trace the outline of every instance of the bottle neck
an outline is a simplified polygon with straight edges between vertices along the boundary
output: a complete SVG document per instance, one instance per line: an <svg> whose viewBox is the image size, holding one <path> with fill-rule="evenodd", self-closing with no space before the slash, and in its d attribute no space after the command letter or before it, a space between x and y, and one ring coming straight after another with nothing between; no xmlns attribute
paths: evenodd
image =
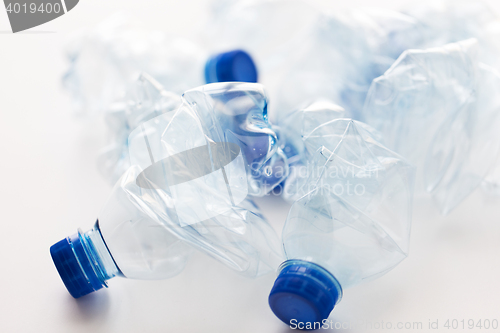
<svg viewBox="0 0 500 333"><path fill-rule="evenodd" d="M103 283L105 285L105 281L119 274L120 272L113 259L104 241L99 228L99 222L97 221L94 228L84 233L78 230L78 234L85 251L94 270L98 277Z"/></svg>
<svg viewBox="0 0 500 333"><path fill-rule="evenodd" d="M341 301L343 294L343 289L340 283L333 274L321 266L317 264L305 260L295 259L290 259L285 261L279 266L278 271L278 275L282 273L286 273L290 271L294 272L299 275L306 274L310 274L322 284L323 284L325 288L331 291L336 294L335 299L335 305Z"/></svg>
<svg viewBox="0 0 500 333"><path fill-rule="evenodd" d="M304 323L321 323L328 317L335 306L340 300L342 296L342 289L335 277L322 267L314 263L302 260L287 260L279 267L279 274L271 291L269 297L269 304L272 310L278 318L287 324L291 324L293 320Z"/></svg>

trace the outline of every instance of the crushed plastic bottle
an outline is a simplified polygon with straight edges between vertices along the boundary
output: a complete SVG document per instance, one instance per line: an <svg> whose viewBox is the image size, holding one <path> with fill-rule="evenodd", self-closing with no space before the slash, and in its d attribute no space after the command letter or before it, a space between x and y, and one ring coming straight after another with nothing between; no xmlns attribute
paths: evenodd
<svg viewBox="0 0 500 333"><path fill-rule="evenodd" d="M189 40L181 38L169 38L159 32L138 29L123 16L114 16L101 24L95 29L82 35L69 46L67 57L71 64L63 79L64 87L71 93L75 107L78 111L99 112L106 112L113 103L123 100L129 84L142 72L147 72L163 85L166 90L178 94L206 83L229 81L257 82L257 70L251 56L242 50L226 50L213 54Z"/></svg>
<svg viewBox="0 0 500 333"><path fill-rule="evenodd" d="M496 13L483 2L459 0L461 1L439 1L411 8L407 13L416 18L427 26L429 31L433 32L430 39L433 40L433 45L426 44L426 46L437 46L452 42L456 42L470 38L476 38L480 46L478 51L482 62L487 65L493 67L496 71L500 71L500 19ZM498 160L490 169L482 182L483 188L488 194L498 194L500 186L499 168L500 163ZM478 173L474 172L474 179L472 189L477 182ZM492 87L491 96L497 94ZM494 147L488 154L494 155ZM462 196L466 196L467 192L463 192ZM490 164L487 160L486 164Z"/></svg>
<svg viewBox="0 0 500 333"><path fill-rule="evenodd" d="M443 45L472 38L481 39L489 39L490 34L494 32L499 23L499 18L491 8L481 1L461 0L439 0L437 1L417 3L408 8L405 13L419 21L425 28L421 45L414 45L410 48L426 48L443 46Z"/></svg>
<svg viewBox="0 0 500 333"><path fill-rule="evenodd" d="M85 233L79 229L77 233L58 242L49 249L55 265L68 291L75 299L107 286L107 280L117 276L135 279L167 279L180 273L184 268L193 248L173 234L159 223L150 218L144 211L130 203L124 192L120 191L118 187L108 201L94 227Z"/></svg>
<svg viewBox="0 0 500 333"><path fill-rule="evenodd" d="M233 3L227 6L217 6L210 24L213 43L225 48L237 47L247 50L254 56L261 70L260 82L265 85L273 100L271 114L273 122L280 122L298 105L310 103L319 98L326 98L344 107L358 121L372 80L382 75L405 50L438 47L470 38L479 38L500 55L499 20L487 6L476 1L435 1L431 4L414 5L404 12L367 8L343 10L326 6L317 7L306 1L268 1L256 0Z"/></svg>
<svg viewBox="0 0 500 333"><path fill-rule="evenodd" d="M307 163L304 159L304 154L305 150L303 138L307 137L314 129L332 120L342 118L349 118L349 113L341 107L326 99L321 99L293 112L286 118L276 126L273 127L277 132L279 139L279 146L286 155L289 168L289 175L283 184L285 187L282 194L285 199L293 201L297 199L296 192L292 193L286 188L286 184L294 183L294 179L298 177L299 168Z"/></svg>
<svg viewBox="0 0 500 333"><path fill-rule="evenodd" d="M106 281L115 276L143 279L163 279L178 273L182 267L187 253L184 247L186 243L207 254L246 276L257 276L274 270L282 259L277 235L247 196L258 177L247 183L248 160L273 170L271 151L278 149L272 146L273 135L265 120L266 99L261 85L246 83L220 83L203 86L185 93L180 107L175 111L161 114L141 124L130 133L129 150L131 166L118 182L94 229L62 240L51 247L52 258L69 292L77 298L106 286Z"/></svg>
<svg viewBox="0 0 500 333"><path fill-rule="evenodd" d="M170 92L166 92L160 84L147 74L142 74L133 86L126 102L118 105L115 112L107 112L107 118L109 125L109 132L113 134L110 145L101 153L98 161L101 170L107 179L115 180L123 174L131 164L129 153L129 134L147 120L162 114L164 115L165 124L169 122L182 102L190 104L198 112L198 116L204 126L213 127L210 131L217 140L230 140L241 147L245 166L248 175L249 193L255 196L263 196L269 192L288 176L288 166L285 155L279 146L277 135L268 120L267 113L267 97L263 87L259 84L241 83L211 84L199 87L185 92L182 98Z"/></svg>
<svg viewBox="0 0 500 333"><path fill-rule="evenodd" d="M400 13L389 11L360 10L324 15L319 18L306 43L300 46L301 52L287 63L290 69L275 84L280 88L276 95L278 110L278 119L286 118L289 112L302 103L309 103L320 98L326 98L343 106L356 119L362 109L368 90L373 79L383 74L400 54L410 45L420 38L418 32L420 27L415 20Z"/></svg>
<svg viewBox="0 0 500 333"><path fill-rule="evenodd" d="M177 224L180 220L160 220L148 211L146 198L131 197L130 192L137 187L136 168L131 168L119 182L94 227L85 233L81 231L54 244L50 250L54 263L67 289L72 296L77 298L107 286L107 280L117 276L134 279L167 279L180 273L194 247L203 251L241 274L252 277L268 272L279 263L280 254L277 236L250 200L243 201L221 214L193 225L182 226ZM170 207L170 211L165 213L176 219L175 207ZM162 205L169 205L168 199ZM187 237L182 240L179 235ZM210 202L217 203L217 199Z"/></svg>
<svg viewBox="0 0 500 333"><path fill-rule="evenodd" d="M212 140L224 140L235 143L241 148L247 174L250 195L262 196L268 193L288 176L288 164L285 155L278 145L278 139L276 134L268 120L267 109L267 95L262 85L254 83L218 83L203 86L186 92L183 96L184 100L195 108L201 117L203 126L214 126L210 130L212 134ZM206 110L212 111L208 114Z"/></svg>
<svg viewBox="0 0 500 333"><path fill-rule="evenodd" d="M234 3L226 7L217 7L207 31L211 31L211 41L220 48L242 48L249 51L254 57L260 68L260 82L265 85L273 99L272 115L275 122L280 122L298 105L309 103L320 98L326 98L343 105L353 116L361 112L366 94L373 79L383 74L403 51L412 45L421 44L424 29L413 17L394 11L368 10L353 10L335 11L317 7L305 1L247 1Z"/></svg>
<svg viewBox="0 0 500 333"><path fill-rule="evenodd" d="M500 112L500 77L498 71L482 62L483 56L481 45L474 38L463 42L449 44L442 47L423 50L409 50L403 53L393 66L382 76L373 81L364 109L362 119L382 133L386 145L409 160L418 167L417 185L419 190L425 190L433 194L443 214L447 214L477 187L493 165L500 148Z"/></svg>
<svg viewBox="0 0 500 333"><path fill-rule="evenodd" d="M334 118L315 127L308 121L302 122L302 128L294 132L302 140L300 157L295 166L295 178L287 179L288 199L295 200L288 215L282 234L283 245L287 260L280 266L279 273L269 297L270 307L279 319L288 324L320 323L327 318L334 307L342 299L343 290L354 285L377 278L393 268L408 255L411 220L413 188L415 169L400 156L381 145L371 133L377 133L368 126L342 117L341 107L331 106L329 118ZM306 108L298 112L303 119L315 120L315 108ZM327 106L320 113L327 114Z"/></svg>
<svg viewBox="0 0 500 333"><path fill-rule="evenodd" d="M130 166L128 143L129 134L142 123L162 114L173 112L181 105L181 96L171 92L166 91L161 84L149 75L145 73L141 73L137 79L130 85L125 96L122 101L113 103L104 114L104 118L107 129L108 139L108 145L102 149L97 159L98 168L101 173L111 184L115 184L122 175Z"/></svg>
<svg viewBox="0 0 500 333"><path fill-rule="evenodd" d="M209 40L215 49L228 49L237 48L247 50L252 56L259 68L259 81L265 85L273 99L273 112L282 108L278 98L279 86L281 79L286 73L298 69L289 65L293 59L302 54L307 45L307 41L320 15L320 10L303 1L294 1L239 1L227 2L222 5L216 2L210 19L205 30L205 39ZM288 98L296 98L291 93Z"/></svg>

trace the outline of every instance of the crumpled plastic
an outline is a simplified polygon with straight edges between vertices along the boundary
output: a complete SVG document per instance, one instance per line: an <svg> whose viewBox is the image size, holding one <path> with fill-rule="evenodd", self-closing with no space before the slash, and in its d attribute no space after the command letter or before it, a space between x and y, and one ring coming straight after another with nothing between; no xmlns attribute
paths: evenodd
<svg viewBox="0 0 500 333"><path fill-rule="evenodd" d="M285 144L287 133L282 129L297 106L309 104L320 99L326 99L343 106L349 116L377 127L365 114L371 99L368 95L373 80L393 70L393 64L405 50L434 48L473 37L478 40L477 65L473 71L480 74L500 69L500 20L483 4L472 1L438 1L413 7L403 12L368 9L335 11L317 7L303 1L257 1L217 4L207 39L215 49L241 48L250 52L259 67L261 82L265 84L273 99L271 116L277 121L281 150L290 158L285 150L294 148ZM204 51L190 42L178 39L167 39L160 34L129 28L116 28L124 23L108 23L82 38L68 54L72 64L65 80L66 84L74 93L76 104L93 109L106 110L109 122L120 123L115 116L123 100L127 81L141 70L149 72L168 90L178 94L201 83L201 66L207 55ZM433 192L443 213L450 211L477 186L477 177L486 177L485 188L493 189L500 185L494 166L500 163L490 162L490 155L496 155L494 144L488 154L480 150L475 153L476 141L470 131L478 132L460 125L464 121L449 115L449 129L441 132L440 140L447 141L467 137L467 153L460 153L486 159L476 162L492 170L490 174L475 166L456 166L450 155L457 157L459 153L443 152L444 147L431 146L428 142L401 154L419 166L420 173L417 180L417 189ZM266 167L248 171L253 174L249 184L254 192L266 193L283 177L269 165L278 165L287 172L282 153L272 154ZM113 181L128 167L125 150L120 148L129 130L123 130L116 141L122 143L110 148L100 164ZM434 127L443 121L440 114L425 127L430 134L438 131ZM448 160L431 162L432 155L446 154ZM478 101L479 107L494 108L494 102ZM484 86L479 94L483 100L488 93ZM385 132L388 142L395 139ZM287 164L294 164L293 157ZM464 162L470 158L460 157ZM492 82L491 93L495 93Z"/></svg>
<svg viewBox="0 0 500 333"><path fill-rule="evenodd" d="M203 73L204 65L208 55L204 49L187 39L168 36L160 32L140 29L126 17L122 15L115 15L92 30L81 33L79 37L74 39L67 49L67 58L70 64L68 69L63 78L63 84L72 96L74 108L81 113L96 113L107 112L110 106L115 102L123 99L130 83L142 72L148 73L163 85L166 90L178 94L204 83Z"/></svg>
<svg viewBox="0 0 500 333"><path fill-rule="evenodd" d="M381 145L377 140L378 133L365 124L344 117L342 108L331 103L319 102L296 112L294 117L303 119L302 123L288 128L288 135L296 137L294 142L301 142L290 176L285 182L284 198L293 203L283 233L286 255L291 258L298 258L307 246L308 252L320 265L333 269L332 273L345 286L351 286L367 279L373 279L389 271L407 256L410 234L415 168L402 157Z"/></svg>
<svg viewBox="0 0 500 333"><path fill-rule="evenodd" d="M207 127L206 132L210 132L213 141L223 140L235 143L241 148L247 175L250 195L262 196L268 193L285 179L288 174L288 164L285 155L278 145L278 137L268 120L267 109L267 95L262 85L253 83L245 83L231 82L229 83L217 83L205 85L188 91L183 94L183 99L197 111L203 125Z"/></svg>
<svg viewBox="0 0 500 333"><path fill-rule="evenodd" d="M488 42L486 44L498 50L499 20L483 3L472 1L435 1L414 6L403 12L375 9L360 9L340 10L336 8L318 7L304 1L269 1L255 0L231 3L227 6L217 6L208 30L213 44L246 49L254 56L261 70L261 81L267 88L273 98L271 115L274 122L279 122L300 105L312 102L320 98L326 98L342 106L356 119L360 116L372 80L382 75L405 50L438 47L470 38L478 38Z"/></svg>
<svg viewBox="0 0 500 333"><path fill-rule="evenodd" d="M189 107L195 111L200 123L204 130L213 142L230 142L240 147L245 173L244 177L248 184L248 195L262 196L270 192L286 178L289 170L286 156L279 146L277 135L267 118L267 97L262 85L251 83L226 83L205 85L185 92L182 97L164 90L161 85L147 74L142 74L129 91L124 102L116 104L116 110L106 114L111 139L111 143L101 154L98 161L100 170L111 182L115 182L130 166L136 164L130 157L130 135L144 126L151 119L160 115L165 128L173 128L174 124L169 125L178 110ZM175 140L179 146L191 139L191 133L185 129L180 128Z"/></svg>
<svg viewBox="0 0 500 333"><path fill-rule="evenodd" d="M197 202L198 207L204 205L207 212L213 212L212 217L202 220L196 219L196 212L192 213L193 220L186 224L185 216L181 217L178 213L183 208L177 206L177 202L170 192L170 187L158 188L144 188L137 180L143 171L140 167L132 165L122 177L116 185L115 191L128 198L131 203L150 218L158 226L166 229L173 235L197 249L221 262L242 275L249 277L259 276L274 271L283 260L279 240L274 230L268 223L250 199L245 199L238 203L232 204L224 200L218 201L224 198L221 194L225 187L213 188L211 184L194 184L193 190L206 191L215 197L205 202ZM209 204L212 204L219 208L214 212Z"/></svg>
<svg viewBox="0 0 500 333"><path fill-rule="evenodd" d="M304 157L304 148L303 138L308 136L314 129L332 120L342 118L350 118L348 112L341 107L326 99L320 99L308 105L307 104L293 112L286 118L277 125L272 128L277 132L279 139L279 146L286 155L288 163L291 168L289 177L293 177L293 166Z"/></svg>
<svg viewBox="0 0 500 333"><path fill-rule="evenodd" d="M280 151L276 144L277 140L265 118L266 100L262 85L251 83L217 83L204 86L188 91L183 95L181 105L174 111L161 114L142 123L130 133L128 147L131 166L116 185L135 206L179 238L219 260L237 271L249 276L259 275L275 269L282 260L282 254L276 233L246 196L271 186L275 163L286 165L285 161L274 157ZM263 169L271 168L270 175L258 176L248 170L253 163ZM282 175L275 184L281 183L286 175ZM257 182L257 188L252 187Z"/></svg>
<svg viewBox="0 0 500 333"><path fill-rule="evenodd" d="M137 79L128 86L127 92L122 100L114 102L104 114L104 118L107 129L108 139L108 145L101 150L97 160L98 168L104 178L114 185L117 181L130 166L128 143L130 132L142 123L156 116L167 113L171 114L181 105L181 96L171 92L166 91L161 84L149 75L145 73L141 73Z"/></svg>
<svg viewBox="0 0 500 333"><path fill-rule="evenodd" d="M481 46L475 38L461 42L449 44L442 47L423 50L406 50L386 73L373 81L363 112L363 120L382 133L386 146L409 159L408 160L418 166L418 180L420 187L432 193L443 214L447 214L478 186L494 163L500 149L500 76L496 69L482 62Z"/></svg>
<svg viewBox="0 0 500 333"><path fill-rule="evenodd" d="M341 105L355 116L360 112L372 79L382 74L403 51L411 46L422 43L424 27L412 17L395 11L385 11L372 9L354 10L324 10L304 1L247 1L234 3L222 9L218 6L209 27L211 39L214 44L229 47L238 47L247 50L254 56L262 74L261 81L268 89L273 97L273 120L279 122L299 105L312 102L320 98L327 98Z"/></svg>

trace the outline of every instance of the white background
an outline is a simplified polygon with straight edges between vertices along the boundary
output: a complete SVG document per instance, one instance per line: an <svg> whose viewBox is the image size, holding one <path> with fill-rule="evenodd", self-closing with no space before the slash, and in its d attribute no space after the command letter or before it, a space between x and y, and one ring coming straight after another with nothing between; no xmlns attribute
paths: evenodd
<svg viewBox="0 0 500 333"><path fill-rule="evenodd" d="M116 278L109 282L110 287L78 300L72 299L63 285L49 255L49 246L74 232L79 227L85 230L91 228L111 189L97 172L95 162L97 152L105 143L102 126L98 122L75 118L70 111L69 97L61 90L60 78L67 65L63 53L64 44L76 29L97 24L118 9L134 15L148 27L188 37L206 21L208 4L201 1L175 1L82 0L71 12L53 21L20 34L11 34L6 12L0 8L0 183L1 226L0 239L0 332L15 332L286 332L290 330L274 316L267 305L267 296L276 276L272 274L253 280L240 277L221 264L201 254L195 255L181 274L166 281L138 281ZM422 322L425 332L429 322L438 320L442 332L445 319L500 319L500 202L477 191L446 218L439 217L433 207L416 201L410 257L388 274L373 282L345 291L344 298L329 318L342 323L363 321L373 323ZM277 198L266 197L257 201L278 233L286 217L288 205ZM344 1L330 1L329 6L375 5L387 8L398 8L412 1L371 1L351 0L346 5ZM488 2L494 10L500 11L500 1L492 0Z"/></svg>

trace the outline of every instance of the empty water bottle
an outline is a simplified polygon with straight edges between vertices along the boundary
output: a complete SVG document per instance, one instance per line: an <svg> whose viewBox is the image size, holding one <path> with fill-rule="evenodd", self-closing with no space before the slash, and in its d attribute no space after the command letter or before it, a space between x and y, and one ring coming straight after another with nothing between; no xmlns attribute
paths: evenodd
<svg viewBox="0 0 500 333"><path fill-rule="evenodd" d="M286 180L286 198L294 200L281 235L286 258L279 269L279 274L269 296L270 307L279 319L288 324L295 324L301 328L318 328L317 324L328 317L333 308L341 300L344 289L380 276L392 269L407 256L410 232L414 169L403 158L379 144L374 131L364 124L344 118L341 107L317 104L300 111L296 116L304 121L287 133L299 137L294 142L302 141L294 150L299 152L293 166L292 178ZM332 119L320 124L320 119Z"/></svg>
<svg viewBox="0 0 500 333"><path fill-rule="evenodd" d="M93 228L85 233L81 231L60 241L52 246L50 250L54 263L67 289L72 296L76 298L108 286L106 281L116 276L134 279L167 279L181 272L193 248L199 249L245 276L254 277L271 271L279 262L281 256L277 237L252 202L246 199L224 210L216 211L211 218L192 224L179 225L179 218L170 221L160 220L155 216L150 216L144 200L131 199L129 191L138 186L133 167L117 185ZM177 208L171 207L167 214L175 216ZM222 204L220 200L212 199L211 204ZM182 230L171 230L175 228Z"/></svg>
<svg viewBox="0 0 500 333"><path fill-rule="evenodd" d="M260 82L266 86L273 100L272 121L280 121L298 105L320 98L327 98L342 105L356 120L361 113L372 80L384 73L406 49L437 47L473 37L487 40L489 46L499 51L498 20L489 8L477 1L435 1L431 4L418 5L404 13L399 11L362 8L343 10L325 5L318 7L308 1L270 1L252 0L217 6L207 31L212 31L212 42L220 48L242 48L249 51L259 65Z"/></svg>
<svg viewBox="0 0 500 333"><path fill-rule="evenodd" d="M96 29L83 35L69 46L68 55L70 66L63 79L64 85L72 95L76 109L83 111L97 111L106 112L112 103L122 100L129 84L141 72L149 73L169 91L180 94L187 90L206 83L234 81L257 82L257 71L251 56L242 50L232 50L211 55L209 51L187 39L179 38L168 38L160 32L137 29L122 16L116 16L100 24Z"/></svg>
<svg viewBox="0 0 500 333"><path fill-rule="evenodd" d="M386 73L373 81L366 102L362 115L364 121L382 133L385 145L406 158L418 168L417 190L431 192L443 214L447 214L475 189L493 166L500 147L500 134L497 129L500 125L500 116L498 112L500 105L500 76L495 68L490 65L491 53L475 38L435 48L405 51Z"/></svg>
<svg viewBox="0 0 500 333"><path fill-rule="evenodd" d="M272 113L273 121L280 121L299 104L311 102L319 98L327 98L341 104L354 115L359 113L372 80L383 73L405 49L421 42L423 37L422 26L414 19L404 14L388 10L330 10L326 8L319 8L310 2L302 1L247 1L232 3L228 6L221 6L216 9L207 31L212 32L210 40L219 48L242 48L250 52L259 66L260 81L266 86L273 100Z"/></svg>
<svg viewBox="0 0 500 333"><path fill-rule="evenodd" d="M130 166L128 143L130 133L141 124L159 115L175 111L181 105L181 96L171 92L166 91L161 84L149 75L145 73L141 73L137 79L130 84L124 97L121 101L113 103L104 114L104 118L107 129L108 143L100 152L97 159L98 168L101 173L111 184L115 184L117 181Z"/></svg>
<svg viewBox="0 0 500 333"><path fill-rule="evenodd" d="M72 296L76 298L108 286L106 281L116 276L137 279L165 279L176 275L181 272L193 250L187 243L181 240L131 202L118 184L104 208L93 228L86 232L79 229L77 233L62 240L52 246L50 252L55 265L67 289Z"/></svg>
<svg viewBox="0 0 500 333"><path fill-rule="evenodd" d="M105 115L109 125L109 131L112 135L111 143L101 154L99 158L99 165L102 172L108 179L116 181L131 164L129 153L130 140L129 135L132 131L149 119L163 114L165 123L170 121L182 102L192 104L194 108L201 109L199 116L203 126L215 127L211 131L218 131L216 140L230 139L241 147L249 185L249 194L261 196L269 192L283 180L288 175L288 166L285 155L278 145L277 136L267 118L267 96L262 86L258 84L242 83L229 83L211 84L199 87L186 92L182 97L164 90L162 86L150 76L146 74L142 74L129 91L126 102L115 108L114 112L109 112Z"/></svg>
<svg viewBox="0 0 500 333"><path fill-rule="evenodd" d="M180 107L175 111L164 113L140 124L129 136L129 152L131 166L118 182L109 201L95 226L91 231L66 238L52 246L51 254L62 279L73 296L78 297L103 287L108 279L117 276L146 279L166 278L180 271L185 260L187 243L247 276L256 276L275 269L281 257L277 235L247 197L249 193L282 181L284 175L276 178L274 171L280 164L286 164L286 160L273 156L278 152L275 135L265 120L266 98L261 85L246 83L219 83L203 86L185 93ZM252 170L252 163L256 169L269 168L269 173L247 175L247 170Z"/></svg>

